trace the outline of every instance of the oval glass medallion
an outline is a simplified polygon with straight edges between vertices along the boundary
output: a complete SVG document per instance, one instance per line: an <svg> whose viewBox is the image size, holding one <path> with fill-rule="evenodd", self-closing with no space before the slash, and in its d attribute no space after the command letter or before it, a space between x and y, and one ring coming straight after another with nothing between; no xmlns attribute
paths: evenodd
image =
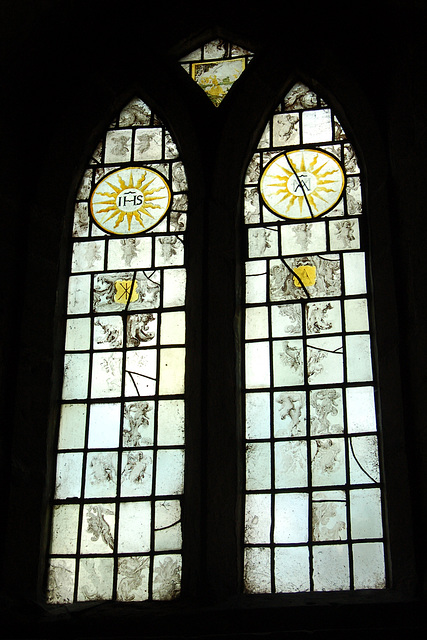
<svg viewBox="0 0 427 640"><path fill-rule="evenodd" d="M298 149L277 155L266 167L261 178L260 188L263 200L269 209L281 217L292 219L309 219L317 217L325 213L334 207L342 195L345 183L345 177L340 164L335 157L328 153L313 149Z"/></svg>
<svg viewBox="0 0 427 640"><path fill-rule="evenodd" d="M120 235L132 235L144 232L156 225L165 215L170 205L171 195L169 187L164 177L158 172L146 167L128 167L113 172L104 177L94 188L90 201L90 208L92 216L97 225L109 233Z"/></svg>

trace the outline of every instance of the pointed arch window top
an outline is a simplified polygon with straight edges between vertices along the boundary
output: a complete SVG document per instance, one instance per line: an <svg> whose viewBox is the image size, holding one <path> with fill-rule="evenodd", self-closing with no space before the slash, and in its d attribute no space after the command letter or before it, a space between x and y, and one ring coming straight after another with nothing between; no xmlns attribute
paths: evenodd
<svg viewBox="0 0 427 640"><path fill-rule="evenodd" d="M215 106L219 106L233 85L241 75L252 58L253 53L236 45L220 40L212 40L180 60L184 69L190 74L193 79L205 92Z"/></svg>

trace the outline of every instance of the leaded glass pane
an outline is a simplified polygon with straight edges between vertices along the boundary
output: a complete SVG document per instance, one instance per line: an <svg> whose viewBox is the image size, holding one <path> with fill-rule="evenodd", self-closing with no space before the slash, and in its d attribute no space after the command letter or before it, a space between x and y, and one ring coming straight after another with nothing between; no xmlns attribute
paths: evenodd
<svg viewBox="0 0 427 640"><path fill-rule="evenodd" d="M298 82L288 93L269 120L246 172L243 213L247 240L245 267L244 357L246 476L244 580L246 592L258 593L385 588L385 574L380 471L376 420L375 381L365 252L360 171L355 152L333 111L310 89Z"/></svg>
<svg viewBox="0 0 427 640"><path fill-rule="evenodd" d="M181 65L208 96L215 106L219 106L234 83L241 75L254 55L247 50L222 40L213 40L181 59Z"/></svg>
<svg viewBox="0 0 427 640"><path fill-rule="evenodd" d="M97 147L78 190L74 210L73 241L68 292L64 368L54 500L51 531L50 563L47 600L53 603L114 599L126 601L173 599L179 595L181 575L181 501L184 485L184 457L186 320L184 307L186 293L185 234L187 211L187 188L184 168L169 132L145 103L135 97L120 113Z"/></svg>

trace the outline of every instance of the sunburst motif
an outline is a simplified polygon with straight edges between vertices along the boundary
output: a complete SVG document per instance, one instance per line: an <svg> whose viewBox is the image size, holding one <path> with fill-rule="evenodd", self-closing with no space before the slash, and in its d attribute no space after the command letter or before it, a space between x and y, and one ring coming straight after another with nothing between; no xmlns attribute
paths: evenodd
<svg viewBox="0 0 427 640"><path fill-rule="evenodd" d="M338 201L341 196L345 182L343 171L338 161L331 155L322 151L310 149L292 151L278 155L266 168L261 179L261 193L265 203L273 212L282 217L293 219L306 219L317 217L330 210Z"/></svg>
<svg viewBox="0 0 427 640"><path fill-rule="evenodd" d="M143 232L157 224L167 211L170 203L171 196L169 188L163 176L155 171L145 167L128 167L111 173L97 184L92 194L90 204L91 212L94 219L101 228L110 233L122 235L129 235Z"/></svg>

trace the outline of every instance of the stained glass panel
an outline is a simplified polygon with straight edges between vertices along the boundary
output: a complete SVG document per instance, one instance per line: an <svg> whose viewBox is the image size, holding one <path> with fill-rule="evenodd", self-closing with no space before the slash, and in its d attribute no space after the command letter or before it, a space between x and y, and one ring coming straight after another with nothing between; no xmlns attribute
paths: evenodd
<svg viewBox="0 0 427 640"><path fill-rule="evenodd" d="M79 187L75 207L71 268L68 289L64 371L60 416L47 597L49 603L118 599L122 601L175 599L180 591L182 531L181 516L184 473L185 378L186 328L185 308L186 274L184 244L187 209L187 187L185 173L177 149L167 129L144 102L135 98L124 108L98 145Z"/></svg>
<svg viewBox="0 0 427 640"><path fill-rule="evenodd" d="M254 55L245 49L221 40L215 40L208 43L181 59L181 65L208 96L214 105L218 107L234 83L241 75Z"/></svg>
<svg viewBox="0 0 427 640"><path fill-rule="evenodd" d="M287 94L270 119L248 167L244 189L244 216L247 239L243 366L246 455L246 479L244 576L247 593L276 593L384 588L386 582L382 515L381 480L376 419L375 383L365 251L360 170L356 154L333 111L310 89L298 82Z"/></svg>

